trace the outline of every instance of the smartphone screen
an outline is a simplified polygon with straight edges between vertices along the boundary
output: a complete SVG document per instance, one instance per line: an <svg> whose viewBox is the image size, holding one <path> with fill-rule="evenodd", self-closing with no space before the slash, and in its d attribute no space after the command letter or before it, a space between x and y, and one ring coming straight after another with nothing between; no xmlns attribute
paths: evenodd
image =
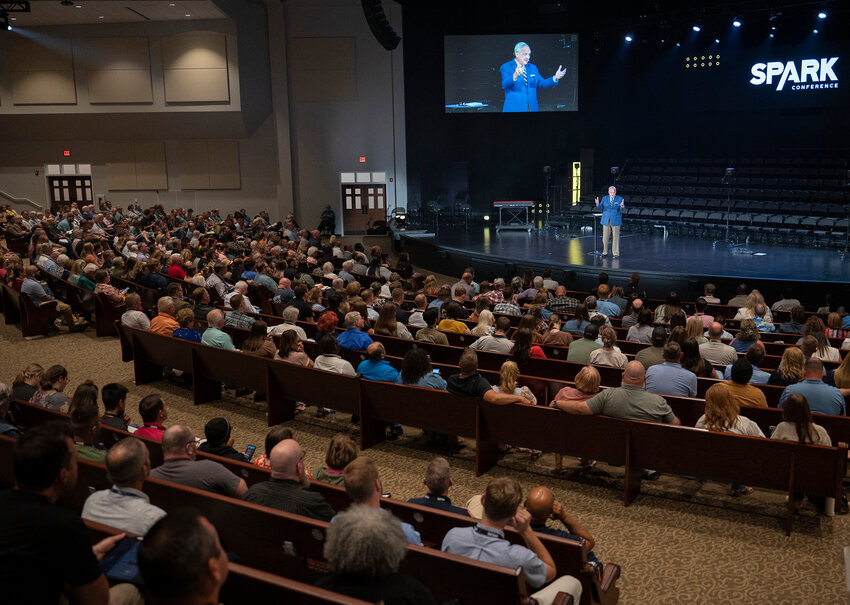
<svg viewBox="0 0 850 605"><path fill-rule="evenodd" d="M252 445L248 445L244 454L246 460L250 462L253 456L256 449L256 446Z"/></svg>

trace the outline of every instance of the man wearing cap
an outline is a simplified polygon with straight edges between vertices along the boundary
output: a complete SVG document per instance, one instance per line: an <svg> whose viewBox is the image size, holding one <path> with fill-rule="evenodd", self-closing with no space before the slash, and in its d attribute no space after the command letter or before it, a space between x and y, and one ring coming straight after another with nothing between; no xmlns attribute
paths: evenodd
<svg viewBox="0 0 850 605"><path fill-rule="evenodd" d="M229 422L223 417L217 417L210 420L205 426L205 430L206 441L198 447L199 451L232 459L243 462L245 462L245 456L232 447L234 440L231 435L232 428Z"/></svg>

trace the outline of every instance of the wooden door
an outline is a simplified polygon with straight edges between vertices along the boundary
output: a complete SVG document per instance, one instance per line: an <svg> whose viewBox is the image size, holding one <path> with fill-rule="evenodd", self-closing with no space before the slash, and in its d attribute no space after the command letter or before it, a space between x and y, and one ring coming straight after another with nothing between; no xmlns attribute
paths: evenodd
<svg viewBox="0 0 850 605"><path fill-rule="evenodd" d="M76 201L78 206L93 204L91 176L67 175L62 176L54 176L48 177L48 186L50 193L51 211L55 212L64 206L69 206Z"/></svg>
<svg viewBox="0 0 850 605"><path fill-rule="evenodd" d="M343 226L345 234L363 234L377 220L386 220L386 184L362 184L343 184L341 188L343 215Z"/></svg>

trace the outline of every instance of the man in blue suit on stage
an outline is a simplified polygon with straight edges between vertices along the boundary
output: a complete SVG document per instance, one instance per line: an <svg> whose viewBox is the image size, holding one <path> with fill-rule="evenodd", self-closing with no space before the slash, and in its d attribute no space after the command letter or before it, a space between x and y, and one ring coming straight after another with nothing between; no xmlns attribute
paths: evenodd
<svg viewBox="0 0 850 605"><path fill-rule="evenodd" d="M619 258L619 231L622 224L621 209L624 208L624 199L620 196L616 195L616 187L612 186L608 188L608 196L603 197L601 201L598 195L595 199L595 203L598 208L601 205L603 212L600 222L603 226L603 256L608 255L608 242L613 230L613 258Z"/></svg>
<svg viewBox="0 0 850 605"><path fill-rule="evenodd" d="M505 91L505 101L503 107L503 112L538 112L537 88L548 88L556 86L558 82L567 72L561 65L551 78L543 79L535 65L530 63L531 52L529 46L523 42L518 42L514 49L515 59L503 64L500 68L502 87Z"/></svg>

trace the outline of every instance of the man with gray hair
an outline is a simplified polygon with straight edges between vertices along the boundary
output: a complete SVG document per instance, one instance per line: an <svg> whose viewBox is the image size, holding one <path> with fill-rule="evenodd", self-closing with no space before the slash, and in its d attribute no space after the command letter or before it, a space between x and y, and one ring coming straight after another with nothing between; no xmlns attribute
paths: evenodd
<svg viewBox="0 0 850 605"><path fill-rule="evenodd" d="M354 261L349 259L343 262L341 271L339 272L338 277L342 279L347 283L358 280L353 274L354 265Z"/></svg>
<svg viewBox="0 0 850 605"><path fill-rule="evenodd" d="M350 311L345 316L343 323L345 331L338 336L338 343L341 348L352 350L366 350L373 341L367 333L361 330L365 325L365 321L360 313L356 311Z"/></svg>
<svg viewBox="0 0 850 605"><path fill-rule="evenodd" d="M424 294L420 293L414 297L414 302L415 310L409 315L407 323L411 326L420 328L424 328L428 327L423 317L423 315L427 307L427 298Z"/></svg>
<svg viewBox="0 0 850 605"><path fill-rule="evenodd" d="M504 301L503 290L505 286L505 282L504 278L498 277L493 281L491 289L482 295L486 297L490 303L491 307Z"/></svg>
<svg viewBox="0 0 850 605"><path fill-rule="evenodd" d="M433 594L416 579L398 573L399 567L407 552L405 537L399 521L386 510L355 504L345 511L337 515L327 531L323 551L331 572L316 582L317 587L370 602L431 604L436 605Z"/></svg>
<svg viewBox="0 0 850 605"><path fill-rule="evenodd" d="M611 323L607 316L603 313L599 312L597 306L597 300L595 296L591 295L585 298L585 304L588 314L590 320L592 320L595 316L599 316L605 320L604 325L610 327L611 327Z"/></svg>
<svg viewBox="0 0 850 605"><path fill-rule="evenodd" d="M244 281L239 280L235 283L233 291L224 296L224 306L232 308L230 299L237 294L241 295L246 309L251 310L255 308L248 297L247 298L248 284Z"/></svg>
<svg viewBox="0 0 850 605"><path fill-rule="evenodd" d="M268 333L272 335L279 335L289 330L294 330L298 335L301 340L307 340L308 338L304 329L296 324L299 314L299 308L292 306L285 308L282 313L283 323L268 327Z"/></svg>
<svg viewBox="0 0 850 605"><path fill-rule="evenodd" d="M207 316L208 328L204 331L201 342L206 345L229 350L236 350L230 335L223 331L225 318L222 311L217 309L209 312Z"/></svg>
<svg viewBox="0 0 850 605"><path fill-rule="evenodd" d="M435 457L429 464L426 470L424 482L428 489L428 494L424 497L408 499L408 502L462 515L469 516L468 510L460 507L454 506L448 496L448 490L453 485L450 474L450 467L448 461L442 457Z"/></svg>
<svg viewBox="0 0 850 605"><path fill-rule="evenodd" d="M121 321L122 325L133 328L143 330L150 330L150 321L146 314L142 311L142 306L140 296L136 293L128 293L125 298L126 311L122 314Z"/></svg>
<svg viewBox="0 0 850 605"><path fill-rule="evenodd" d="M156 478L232 497L242 498L248 489L245 481L217 462L210 460L196 460L198 444L190 428L182 425L175 425L166 429L162 436L163 464L152 470L150 476Z"/></svg>
<svg viewBox="0 0 850 605"><path fill-rule="evenodd" d="M151 467L148 449L142 440L132 437L128 437L119 441L109 450L105 462L108 476L113 483L112 488L94 492L85 500L81 518L107 525L128 532L140 535L145 535L152 525L166 514L161 508L150 504L148 496L142 490L143 485L150 473Z"/></svg>
<svg viewBox="0 0 850 605"><path fill-rule="evenodd" d="M180 327L175 318L175 307L174 302L169 295L160 298L157 302L158 315L150 322L150 332L166 336L172 336L174 331Z"/></svg>

